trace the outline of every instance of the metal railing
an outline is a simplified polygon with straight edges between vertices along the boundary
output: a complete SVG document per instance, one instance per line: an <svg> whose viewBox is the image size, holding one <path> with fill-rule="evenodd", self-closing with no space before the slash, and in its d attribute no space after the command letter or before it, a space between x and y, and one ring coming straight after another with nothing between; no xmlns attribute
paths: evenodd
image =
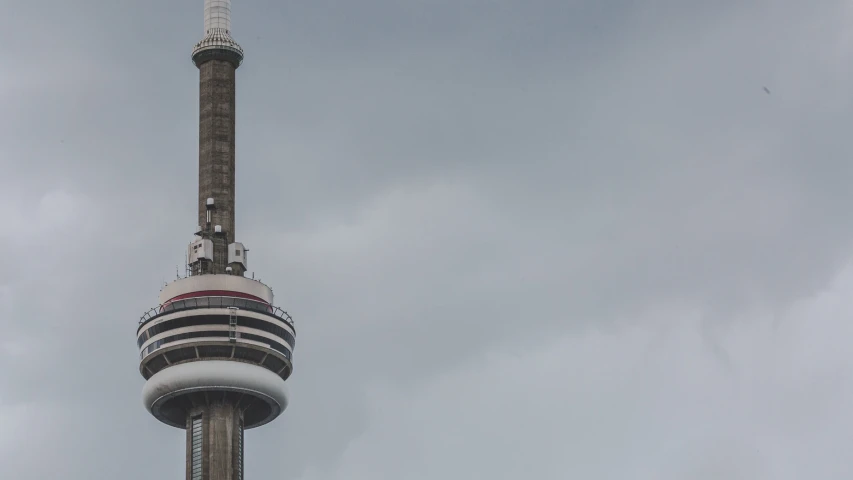
<svg viewBox="0 0 853 480"><path fill-rule="evenodd" d="M294 321L290 315L282 309L265 303L238 297L214 296L209 297L203 297L189 298L172 302L150 309L141 316L139 323L141 325L161 315L178 311L205 308L223 308L234 307L241 309L263 313L270 314L295 328Z"/></svg>

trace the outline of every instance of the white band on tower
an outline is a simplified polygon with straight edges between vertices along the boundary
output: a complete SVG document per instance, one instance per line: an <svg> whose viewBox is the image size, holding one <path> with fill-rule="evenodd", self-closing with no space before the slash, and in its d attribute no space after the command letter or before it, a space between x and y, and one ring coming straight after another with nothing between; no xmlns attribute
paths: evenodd
<svg viewBox="0 0 853 480"><path fill-rule="evenodd" d="M233 53L233 59L238 67L243 58L243 50L230 35L231 20L231 0L204 0L204 13L205 33L203 38L195 46L193 50L193 61L198 65L196 56L208 51L229 51ZM200 58L202 62L207 58L202 55Z"/></svg>
<svg viewBox="0 0 853 480"><path fill-rule="evenodd" d="M230 33L231 19L231 0L205 0L204 12L205 36L213 33L214 29L223 30Z"/></svg>

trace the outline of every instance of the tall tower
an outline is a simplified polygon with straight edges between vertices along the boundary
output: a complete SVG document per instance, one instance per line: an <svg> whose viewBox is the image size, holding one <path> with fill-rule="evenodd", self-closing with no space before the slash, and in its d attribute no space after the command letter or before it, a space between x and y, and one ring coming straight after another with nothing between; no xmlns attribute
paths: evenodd
<svg viewBox="0 0 853 480"><path fill-rule="evenodd" d="M295 344L295 330L291 316L273 304L273 292L267 285L244 276L247 266L246 248L235 237L235 73L243 59L243 51L230 35L231 0L204 0L204 38L193 48L192 59L200 72L200 97L198 225L188 249L188 276L165 285L159 294L159 305L142 316L137 331L137 343L140 350L140 372L146 380L142 393L144 405L155 418L168 425L186 430L186 479L191 480L243 480L243 430L263 425L275 419L288 406L285 382L292 372L292 354Z"/></svg>

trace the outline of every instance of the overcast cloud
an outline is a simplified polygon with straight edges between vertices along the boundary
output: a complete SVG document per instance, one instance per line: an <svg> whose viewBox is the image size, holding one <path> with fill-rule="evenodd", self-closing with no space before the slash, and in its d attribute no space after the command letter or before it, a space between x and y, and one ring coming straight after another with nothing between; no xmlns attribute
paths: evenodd
<svg viewBox="0 0 853 480"><path fill-rule="evenodd" d="M849 479L853 392L853 300L853 188L853 2L838 0L685 1L499 0L233 0L233 32L248 54L238 73L237 150L237 237L252 250L252 271L275 289L277 302L296 317L298 336L290 406L280 420L247 434L247 477L297 480L456 479ZM184 435L152 419L142 406L134 333L139 315L156 303L158 289L174 276L196 223L198 74L188 55L202 31L202 1L122 0L37 1L0 0L0 39L4 46L0 83L0 464L9 479L183 478Z"/></svg>

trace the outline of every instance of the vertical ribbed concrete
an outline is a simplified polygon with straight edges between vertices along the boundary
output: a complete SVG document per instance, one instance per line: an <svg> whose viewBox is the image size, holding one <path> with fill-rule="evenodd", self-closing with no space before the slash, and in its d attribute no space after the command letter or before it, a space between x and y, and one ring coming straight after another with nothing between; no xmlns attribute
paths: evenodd
<svg viewBox="0 0 853 480"><path fill-rule="evenodd" d="M194 408L187 419L187 435L186 480L193 480L192 473L192 418L201 414L203 429L201 463L202 471L201 480L242 480L241 475L243 468L242 462L243 458L241 447L242 425L239 411L234 405L213 403L209 405Z"/></svg>
<svg viewBox="0 0 853 480"><path fill-rule="evenodd" d="M207 209L206 202L209 197L215 200L215 208L211 213L210 234L216 225L222 225L222 235L214 235L214 259L212 272L204 273L224 273L227 265L227 245L234 242L235 236L234 210L235 206L235 128L236 66L229 61L213 58L199 65L200 77L199 172L199 225L206 226Z"/></svg>

